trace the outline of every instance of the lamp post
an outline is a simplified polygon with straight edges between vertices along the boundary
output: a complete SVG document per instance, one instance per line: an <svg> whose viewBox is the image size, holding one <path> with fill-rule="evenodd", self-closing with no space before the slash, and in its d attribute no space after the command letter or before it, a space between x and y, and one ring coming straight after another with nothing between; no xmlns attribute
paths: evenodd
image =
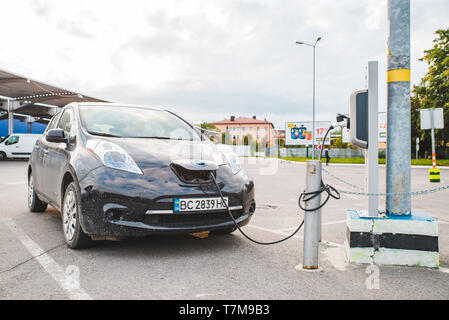
<svg viewBox="0 0 449 320"><path fill-rule="evenodd" d="M319 37L318 37L313 45L302 41L296 41L296 44L301 45L305 45L309 46L313 48L313 121L312 142L312 160L314 160L315 150L315 50L317 43L323 38Z"/></svg>

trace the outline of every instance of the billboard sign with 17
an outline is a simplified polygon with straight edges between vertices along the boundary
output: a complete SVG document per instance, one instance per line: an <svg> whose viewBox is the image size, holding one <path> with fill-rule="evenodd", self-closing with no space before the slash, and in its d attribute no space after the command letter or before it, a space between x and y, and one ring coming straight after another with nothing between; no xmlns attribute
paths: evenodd
<svg viewBox="0 0 449 320"><path fill-rule="evenodd" d="M312 139L313 121L305 121L303 122L287 122L285 130L285 145L291 145L289 146L298 145L312 145ZM316 121L315 124L315 145L321 144L327 131L331 125L331 121ZM330 145L330 132L326 138L325 145Z"/></svg>

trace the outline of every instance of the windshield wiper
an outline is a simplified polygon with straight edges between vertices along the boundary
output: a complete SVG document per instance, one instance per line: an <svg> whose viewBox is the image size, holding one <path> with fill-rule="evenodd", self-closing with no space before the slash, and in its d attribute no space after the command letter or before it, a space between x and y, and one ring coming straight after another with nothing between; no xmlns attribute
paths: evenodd
<svg viewBox="0 0 449 320"><path fill-rule="evenodd" d="M100 136L109 137L122 137L120 136L107 133L99 132L88 131L89 134Z"/></svg>

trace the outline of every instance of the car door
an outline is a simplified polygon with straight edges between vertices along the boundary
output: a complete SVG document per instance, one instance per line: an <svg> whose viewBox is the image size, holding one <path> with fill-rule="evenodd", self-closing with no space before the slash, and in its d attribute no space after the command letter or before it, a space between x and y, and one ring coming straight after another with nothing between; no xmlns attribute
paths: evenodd
<svg viewBox="0 0 449 320"><path fill-rule="evenodd" d="M5 141L4 146L4 150L8 158L9 157L13 157L19 153L20 153L20 143L19 145L20 140L20 136L18 135L12 135Z"/></svg>
<svg viewBox="0 0 449 320"><path fill-rule="evenodd" d="M45 192L49 199L51 201L55 204L60 204L60 191L62 174L62 170L66 165L68 161L68 151L73 143L58 143L46 141L46 149L44 149L43 164L43 179L46 183ZM74 121L73 110L70 108L66 108L62 113L57 124L56 128L63 129L67 139L71 135L72 127L74 128Z"/></svg>
<svg viewBox="0 0 449 320"><path fill-rule="evenodd" d="M44 139L47 131L56 128L61 112L58 112L51 120L42 136L38 138L34 146L34 149L31 160L32 162L32 169L34 173L34 185L36 190L40 193L47 197L46 193L45 186L47 182L45 180L45 176L43 172L43 159L45 154L46 156L45 150L48 150L48 142Z"/></svg>

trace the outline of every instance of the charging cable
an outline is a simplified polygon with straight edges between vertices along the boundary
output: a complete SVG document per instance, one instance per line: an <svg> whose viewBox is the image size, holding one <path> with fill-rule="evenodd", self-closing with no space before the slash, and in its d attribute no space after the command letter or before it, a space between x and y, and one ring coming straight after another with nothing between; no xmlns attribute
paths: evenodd
<svg viewBox="0 0 449 320"><path fill-rule="evenodd" d="M335 199L340 199L340 193L333 187L329 185L324 184L323 180L321 180L321 186L320 190L313 192L302 192L298 200L298 204L301 209L306 212L316 211L325 206L331 197ZM291 238L296 234L297 234L304 224L304 218L295 231L290 235L286 237L276 241L270 242L261 242L253 239L244 232L240 227L232 214L231 210L229 208L228 203L224 199L221 189L216 180L215 175L211 173L211 177L214 182L218 192L222 200L222 203L224 203L227 211L235 226L245 238L257 244L262 245L271 245L278 244L287 240ZM314 208L306 208L300 203L309 201L318 196L323 192L327 192L327 197L325 201L321 203L318 207ZM334 127L331 125L327 131L323 140L319 160L321 161L322 150L323 150L325 140L328 134Z"/></svg>
<svg viewBox="0 0 449 320"><path fill-rule="evenodd" d="M215 175L211 174L213 180L216 186L223 203L225 204L227 212L234 223L236 227L244 237L253 242L260 245L272 245L280 243L285 241L293 237L302 227L304 223L304 218L297 229L290 235L285 238L276 241L270 242L261 242L253 239L244 232L240 227L231 212L227 203L224 199L222 192L216 180Z"/></svg>

